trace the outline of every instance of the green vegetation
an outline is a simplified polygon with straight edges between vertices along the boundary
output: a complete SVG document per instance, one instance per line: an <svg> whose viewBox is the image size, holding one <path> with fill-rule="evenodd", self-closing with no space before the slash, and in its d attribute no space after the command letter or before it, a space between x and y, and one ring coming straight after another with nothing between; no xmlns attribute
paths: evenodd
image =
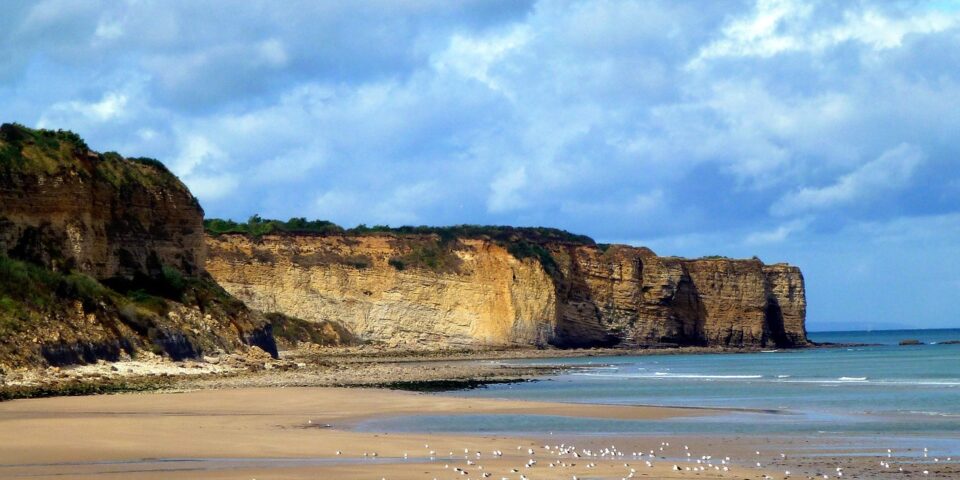
<svg viewBox="0 0 960 480"><path fill-rule="evenodd" d="M87 178L99 178L122 190L151 186L185 190L184 186L160 161L149 158L125 158L116 152L92 153L83 139L73 131L32 129L16 123L0 125L0 175L19 174L36 174L53 175L63 171L71 171Z"/></svg>
<svg viewBox="0 0 960 480"><path fill-rule="evenodd" d="M388 260L388 264L400 271L409 268L430 270L439 273L451 273L458 272L462 262L458 256L454 253L456 240L447 240L441 237L401 238L397 240L399 248L406 253L402 255L393 257Z"/></svg>
<svg viewBox="0 0 960 480"><path fill-rule="evenodd" d="M522 238L534 243L565 243L595 245L594 240L587 236L574 234L560 229L541 227L529 227L462 225L440 227L428 226L410 226L392 227L384 225L367 226L362 224L350 229L346 229L332 222L324 220L308 220L302 217L296 217L286 221L262 218L258 215L253 215L244 223L214 218L204 220L206 231L213 235L236 233L257 237L272 233L301 233L363 235L382 234L405 235L438 235L444 243L455 239L474 238L487 238L504 242L508 242L516 238Z"/></svg>
<svg viewBox="0 0 960 480"><path fill-rule="evenodd" d="M348 230L326 220L308 220L299 216L286 221L267 219L254 215L244 223L220 219L208 219L204 221L206 230L210 235L241 234L256 238L269 234L305 234L354 236L377 235L391 235L397 237L399 247L407 253L389 259L387 263L398 270L413 268L425 269L438 272L453 272L459 270L460 260L453 252L461 239L486 239L504 247L518 259L535 258L551 273L556 272L557 265L546 245L553 243L585 245L595 245L594 240L587 236L575 234L555 228L469 225L459 225L442 227L422 226L410 226L392 227L384 225L367 226L362 224ZM356 268L363 268L367 265L356 263Z"/></svg>
<svg viewBox="0 0 960 480"><path fill-rule="evenodd" d="M151 377L136 378L104 378L71 380L48 385L29 385L13 386L9 385L0 387L0 402L17 399L38 398L61 396L75 396L96 395L112 393L137 392L160 390L175 385L177 379L173 377Z"/></svg>
<svg viewBox="0 0 960 480"><path fill-rule="evenodd" d="M520 240L509 243L506 248L515 258L522 260L526 258L536 258L541 264L547 272L553 274L560 270L550 251L541 245L524 240Z"/></svg>
<svg viewBox="0 0 960 480"><path fill-rule="evenodd" d="M37 265L0 255L0 337L21 331L60 309L65 299L81 301L85 308L91 309L101 302L109 300L111 291L89 276L79 273L63 274L49 270Z"/></svg>
<svg viewBox="0 0 960 480"><path fill-rule="evenodd" d="M427 226L410 226L392 227L379 225L371 227L362 224L352 229L346 230L346 233L355 235L372 234L427 235L437 235L443 239L486 238L506 244L517 239L523 239L533 243L566 243L590 245L595 244L594 240L588 236L575 234L559 229L543 227L524 227L469 225L460 225L439 227Z"/></svg>
<svg viewBox="0 0 960 480"><path fill-rule="evenodd" d="M164 318L172 306L171 301L197 306L201 311L236 318L246 311L243 303L232 297L209 277L185 277L175 269L164 267L161 274L154 277L139 276L133 279L116 279L102 283L80 272L60 273L29 262L0 255L0 346L7 339L22 337L59 323L71 310L74 302L80 302L85 313L96 313L98 322L106 329L116 331L118 320L142 337L148 347L158 354L169 354L173 357L184 355L183 346L171 340L169 321ZM13 344L0 350L0 355L18 355ZM184 333L188 346L196 344L190 333Z"/></svg>
<svg viewBox="0 0 960 480"><path fill-rule="evenodd" d="M58 171L63 165L79 165L78 152L83 152L88 150L86 143L75 133L69 131L57 130L30 129L18 123L0 125L0 173L18 172L52 174Z"/></svg>
<svg viewBox="0 0 960 480"><path fill-rule="evenodd" d="M283 345L292 347L299 343L311 343L319 345L345 345L353 343L355 339L344 327L335 322L325 321L316 323L274 312L265 314L273 329L274 338Z"/></svg>
<svg viewBox="0 0 960 480"><path fill-rule="evenodd" d="M278 220L263 219L258 215L252 215L245 224L230 220L214 219L205 219L204 225L208 233L215 235L236 233L243 234L253 237L258 237L269 234L286 232L295 233L333 234L344 233L344 229L329 221L317 220L309 221L302 217L295 217L286 222Z"/></svg>

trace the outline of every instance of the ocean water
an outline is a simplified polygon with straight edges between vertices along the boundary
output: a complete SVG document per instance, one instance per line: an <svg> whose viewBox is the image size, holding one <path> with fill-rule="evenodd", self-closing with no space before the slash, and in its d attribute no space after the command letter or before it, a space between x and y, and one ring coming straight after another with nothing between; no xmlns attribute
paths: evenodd
<svg viewBox="0 0 960 480"><path fill-rule="evenodd" d="M879 344L869 346L772 351L762 353L683 355L676 354L519 361L509 363L570 365L578 368L540 381L497 385L443 395L534 400L593 404L583 408L602 408L604 404L718 407L732 410L728 414L655 421L617 421L522 415L419 416L377 420L360 426L366 430L525 433L641 434L648 433L713 434L806 434L868 436L875 435L942 439L950 449L960 449L960 346L941 343L960 339L960 329L874 332L838 332L810 333L811 339L818 342ZM918 346L897 346L903 339L918 339L926 344Z"/></svg>

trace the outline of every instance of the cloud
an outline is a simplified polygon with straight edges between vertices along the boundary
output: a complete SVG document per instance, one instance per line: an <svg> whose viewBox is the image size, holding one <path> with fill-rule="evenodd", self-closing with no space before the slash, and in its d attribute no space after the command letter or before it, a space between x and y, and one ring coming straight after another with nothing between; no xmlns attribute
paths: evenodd
<svg viewBox="0 0 960 480"><path fill-rule="evenodd" d="M889 191L903 188L907 186L914 172L924 160L924 154L919 148L911 145L903 144L886 151L876 159L859 167L855 170L842 176L834 183L825 187L815 188L806 187L785 196L772 206L771 212L777 215L787 215L797 213L829 209L863 200L869 199Z"/></svg>
<svg viewBox="0 0 960 480"><path fill-rule="evenodd" d="M48 128L58 128L55 124L64 117L79 116L97 122L104 122L113 120L125 114L128 101L127 95L117 92L108 92L99 101L87 102L77 100L57 103L51 106L38 122L38 126Z"/></svg>
<svg viewBox="0 0 960 480"><path fill-rule="evenodd" d="M256 212L280 215L332 215L351 222L498 223L555 225L607 238L698 238L719 233L731 238L786 243L807 233L898 215L940 214L954 210L960 148L951 138L960 127L960 80L957 11L912 4L777 1L686 3L638 0L421 3L409 5L380 1L322 3L290 9L263 2L86 3L62 1L12 5L0 28L0 109L23 123L78 130L95 148L160 158L191 185L212 192L202 199L209 214L242 218ZM900 157L871 166L889 148L902 143L923 154L915 165ZM314 200L328 194L349 199L342 208L319 208ZM802 230L783 227L807 216L816 218Z"/></svg>
<svg viewBox="0 0 960 480"><path fill-rule="evenodd" d="M752 15L735 19L724 27L722 37L705 46L693 60L687 64L687 68L699 68L712 59L728 57L756 57L765 58L792 52L821 53L848 42L857 42L875 51L900 48L906 36L941 32L956 27L960 21L956 13L934 9L904 15L888 14L880 10L877 5L867 5L861 8L852 8L830 18L816 18L815 11L825 9L822 5L800 0L759 0Z"/></svg>
<svg viewBox="0 0 960 480"><path fill-rule="evenodd" d="M494 178L490 186L490 194L487 201L487 206L489 210L496 213L519 209L525 206L523 191L527 186L527 176L525 168L521 167L503 173L499 176Z"/></svg>
<svg viewBox="0 0 960 480"><path fill-rule="evenodd" d="M550 225L591 235L601 241L646 243L665 254L725 254L794 261L810 271L811 316L827 302L843 313L848 298L861 298L873 267L908 257L918 266L902 265L904 278L960 259L947 247L960 241L950 223L919 220L957 215L960 172L960 9L922 2L773 0L726 2L510 0L317 2L286 6L263 0L194 2L8 1L0 18L0 108L7 121L77 130L93 148L162 159L196 192L208 215L243 219L256 212L273 217L314 216L348 225L382 223ZM838 278L834 271L855 272L862 267L865 276ZM931 261L924 249L932 244L942 259ZM903 242L889 234L898 228L909 229ZM818 288L822 277L844 287Z"/></svg>
<svg viewBox="0 0 960 480"><path fill-rule="evenodd" d="M811 218L805 218L791 221L780 225L772 230L762 231L750 233L743 242L748 245L752 245L775 244L783 242L791 235L802 231L811 223Z"/></svg>

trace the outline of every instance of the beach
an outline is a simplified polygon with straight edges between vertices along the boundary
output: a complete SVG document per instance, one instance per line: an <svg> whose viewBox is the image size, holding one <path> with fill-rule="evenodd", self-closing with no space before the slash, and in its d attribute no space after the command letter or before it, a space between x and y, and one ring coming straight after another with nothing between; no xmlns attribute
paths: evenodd
<svg viewBox="0 0 960 480"><path fill-rule="evenodd" d="M616 419L648 419L711 414L705 410L623 406L597 408L555 403L464 399L376 389L307 388L249 388L170 393L135 394L19 400L0 404L0 478L329 478L453 478L453 467L469 469L463 454L497 477L520 478L509 469L520 468L532 457L539 463L524 473L531 478L547 478L565 468L565 475L622 476L624 459L576 459L572 455L554 456L542 448L543 439L495 436L354 433L349 426L366 417L420 413L495 413L556 415ZM660 460L646 473L669 478L672 463ZM759 478L758 472L736 469L745 478ZM561 459L571 466L550 468L547 464ZM493 450L503 450L503 457L492 457ZM597 438L583 444L603 444Z"/></svg>
<svg viewBox="0 0 960 480"><path fill-rule="evenodd" d="M735 353L694 349L662 351L524 350L400 353L367 349L290 350L276 360L253 349L243 355L225 355L202 362L173 362L159 357L34 372L8 372L5 382L21 393L76 394L78 385L101 386L115 394L23 399L0 402L0 478L272 478L417 479L448 478L594 478L957 478L960 474L960 438L957 434L957 346L941 340L960 333L948 330L919 347L898 347L892 333L873 346ZM850 341L850 335L828 339Z"/></svg>
<svg viewBox="0 0 960 480"><path fill-rule="evenodd" d="M844 470L849 478L883 478L877 464L884 456L850 456L850 446L794 437L691 435L577 435L546 432L537 435L358 432L354 427L365 420L412 415L526 415L624 421L652 421L683 418L694 419L724 414L723 410L683 408L565 404L561 403L465 398L367 388L268 387L206 390L175 393L143 393L20 400L0 403L0 478L70 478L213 479L240 478L303 479L330 478L357 479L486 478L574 478L670 478L805 478L823 472L834 478ZM956 463L935 464L898 457L889 478L930 478L921 472L933 470L934 478L953 478L960 473Z"/></svg>

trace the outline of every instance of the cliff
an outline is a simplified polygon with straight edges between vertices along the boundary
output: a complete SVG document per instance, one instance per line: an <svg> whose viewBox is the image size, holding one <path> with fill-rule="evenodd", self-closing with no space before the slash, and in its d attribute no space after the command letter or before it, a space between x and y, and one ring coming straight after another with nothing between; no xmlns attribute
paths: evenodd
<svg viewBox="0 0 960 480"><path fill-rule="evenodd" d="M275 311L316 322L337 322L359 338L409 348L552 345L562 347L680 345L747 347L793 347L806 345L804 280L798 268L782 264L765 265L758 260L705 259L691 260L657 256L649 249L617 245L600 247L582 238L544 237L539 231L497 230L490 236L470 229L468 236L453 235L457 229L346 232L325 227L326 233L211 234L207 238L208 252L207 269L224 288L257 310Z"/></svg>
<svg viewBox="0 0 960 480"><path fill-rule="evenodd" d="M185 186L160 163L154 160L125 158L115 153L95 153L72 132L36 130L13 124L0 125L0 366L63 364L116 359L145 349L179 359L254 343L275 352L268 322L221 289L204 271L203 211Z"/></svg>

